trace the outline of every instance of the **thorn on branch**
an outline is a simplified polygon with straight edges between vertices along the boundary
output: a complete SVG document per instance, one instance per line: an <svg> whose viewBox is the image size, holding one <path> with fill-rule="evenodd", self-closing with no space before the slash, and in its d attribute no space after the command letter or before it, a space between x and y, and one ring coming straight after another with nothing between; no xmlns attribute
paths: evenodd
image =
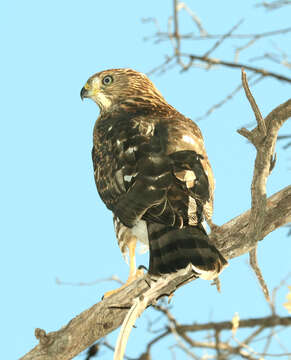
<svg viewBox="0 0 291 360"><path fill-rule="evenodd" d="M52 339L47 335L45 330L38 328L36 328L35 331L35 336L39 341L39 342L42 346L46 346L50 344Z"/></svg>
<svg viewBox="0 0 291 360"><path fill-rule="evenodd" d="M255 146L254 141L255 141L252 132L245 128L242 128L237 130L238 133L246 138Z"/></svg>
<svg viewBox="0 0 291 360"><path fill-rule="evenodd" d="M271 159L270 162L270 166L269 173L270 175L275 166L277 159L277 154L275 153Z"/></svg>

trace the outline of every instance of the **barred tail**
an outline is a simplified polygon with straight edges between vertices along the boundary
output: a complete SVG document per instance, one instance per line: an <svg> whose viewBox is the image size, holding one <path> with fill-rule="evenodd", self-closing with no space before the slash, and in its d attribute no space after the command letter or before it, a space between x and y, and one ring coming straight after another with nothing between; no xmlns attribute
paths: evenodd
<svg viewBox="0 0 291 360"><path fill-rule="evenodd" d="M193 270L200 277L209 280L214 279L220 273L227 262L217 249L210 243L207 235L202 226L186 226L180 229L155 223L148 223L148 231L150 251L150 259L149 272L153 274L170 273L186 267L191 262Z"/></svg>

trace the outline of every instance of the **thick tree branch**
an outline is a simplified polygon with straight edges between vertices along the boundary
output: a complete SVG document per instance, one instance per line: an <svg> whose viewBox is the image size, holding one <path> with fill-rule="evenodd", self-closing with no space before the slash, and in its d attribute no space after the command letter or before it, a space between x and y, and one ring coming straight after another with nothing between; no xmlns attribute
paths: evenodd
<svg viewBox="0 0 291 360"><path fill-rule="evenodd" d="M228 260L242 255L249 252L256 244L256 240L253 239L246 236L250 219L251 210L249 210L244 213L231 220L220 227L210 234L210 237L222 253ZM270 233L278 228L283 226L290 222L291 222L291 186L287 186L287 187L268 198L267 201L266 210L261 234L258 240L262 240Z"/></svg>
<svg viewBox="0 0 291 360"><path fill-rule="evenodd" d="M63 360L71 359L99 339L103 337L111 332L121 325L134 299L144 292L149 288L144 276L143 277L112 296L96 304L73 319L65 326L58 331L47 334L43 333L46 341L41 341L37 346L24 356L20 360ZM249 222L250 210L219 227L211 237L225 257L229 259L239 256L250 251L255 245L252 240L245 236ZM263 239L269 233L291 221L291 186L289 186L270 197L267 201L266 212L260 239ZM172 279L164 286L155 297L170 294L178 287L183 285L187 282L193 280L189 274L184 274ZM38 336L41 332L38 329Z"/></svg>
<svg viewBox="0 0 291 360"><path fill-rule="evenodd" d="M249 139L256 148L257 153L253 178L251 189L252 200L251 215L250 213L251 222L249 223L247 236L255 240L261 234L266 208L266 187L267 179L271 172L275 164L274 151L278 132L283 122L278 117L269 127L267 132L266 125L258 106L249 88L245 71L242 68L242 82L245 93L254 113L257 123L257 127L256 129L259 135L258 137L253 137L252 134L245 129L241 134ZM256 275L265 297L268 302L270 301L268 288L257 262L257 244L250 252L250 264ZM284 117L284 121L288 120ZM271 130L275 127L275 131Z"/></svg>
<svg viewBox="0 0 291 360"><path fill-rule="evenodd" d="M22 358L22 360L36 359L41 360L61 360L70 359L88 347L97 340L103 337L121 325L129 310L136 301L141 310L155 303L159 297L172 295L176 289L195 278L190 268L152 281L147 274L119 292L101 301L79 315L58 331L46 334L43 329L36 329L35 334L39 341L38 345ZM254 237L250 236L250 226L253 222L253 208L220 227L215 227L215 231L210 234L211 239L226 258L230 259L248 252L256 246L258 240L262 239L269 233L291 221L291 186L289 186L269 198L266 202L265 211L260 217L261 227ZM273 154L274 143L279 129L285 120L291 116L291 99L270 112L265 121L267 136L263 138L265 146L269 146L266 150ZM251 132L244 130L239 131L247 135L255 145L257 149L262 145L262 134L258 127ZM261 177L260 163L255 162L255 169ZM267 159L271 161L267 153Z"/></svg>
<svg viewBox="0 0 291 360"><path fill-rule="evenodd" d="M254 130L250 131L244 128L239 130L239 133L249 139L256 148L257 152L251 189L252 199L251 215L250 218L252 220L249 225L247 236L255 240L260 237L265 215L266 201L266 185L267 179L274 165L274 154L278 131L286 120L291 116L291 99L279 106L268 115L264 121L248 87L246 77L243 70L243 84L248 98L254 111L258 124L258 125Z"/></svg>
<svg viewBox="0 0 291 360"><path fill-rule="evenodd" d="M220 227L216 226L209 237L227 259L239 256L253 249L259 240L261 240L269 233L291 221L291 185L285 188L266 200L265 189L265 183L270 171L270 166L278 131L286 119L291 116L291 99L276 108L263 120L248 88L246 82L244 86L258 121L258 127L251 131L244 129L239 130L240 134L244 135L255 145L257 152L252 189L252 208L248 211ZM24 360L36 359L41 360L61 360L70 359L88 347L97 340L119 327L124 320L130 308L133 313L139 315L148 306L155 304L158 299L163 296L171 296L177 288L196 279L189 265L188 268L166 276L153 279L146 275L137 280L127 287L91 307L72 320L64 327L58 331L47 334L43 329L36 329L35 334L39 340L39 344L21 359ZM132 318L127 316L128 321L133 325ZM124 343L120 343L120 347L124 349Z"/></svg>

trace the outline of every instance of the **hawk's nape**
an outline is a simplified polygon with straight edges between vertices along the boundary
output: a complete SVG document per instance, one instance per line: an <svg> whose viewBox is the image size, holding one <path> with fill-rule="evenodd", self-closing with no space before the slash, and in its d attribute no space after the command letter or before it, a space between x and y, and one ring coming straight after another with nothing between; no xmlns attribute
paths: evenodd
<svg viewBox="0 0 291 360"><path fill-rule="evenodd" d="M204 219L210 220L212 215L214 180L211 167L204 146L202 134L196 124L169 105L153 84L145 75L130 69L111 69L96 74L89 78L81 93L82 98L91 98L100 108L100 115L97 120L94 129L92 157L96 185L100 196L106 205L114 214L117 239L123 255L129 248L130 262L130 280L135 279L135 268L134 253L136 241L149 242L150 258L149 272L155 274L170 273L186 267L191 264L195 274L201 278L210 279L217 277L227 262L210 241L202 224Z"/></svg>

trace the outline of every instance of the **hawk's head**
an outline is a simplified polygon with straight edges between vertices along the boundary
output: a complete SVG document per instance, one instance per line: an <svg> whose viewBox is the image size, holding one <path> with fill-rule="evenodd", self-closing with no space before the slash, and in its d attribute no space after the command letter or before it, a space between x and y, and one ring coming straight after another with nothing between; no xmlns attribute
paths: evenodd
<svg viewBox="0 0 291 360"><path fill-rule="evenodd" d="M80 94L82 99L89 98L93 100L100 108L101 113L109 112L123 106L128 107L136 106L141 107L154 107L167 104L164 98L147 76L131 69L110 69L97 73L90 77L85 85L82 89Z"/></svg>

